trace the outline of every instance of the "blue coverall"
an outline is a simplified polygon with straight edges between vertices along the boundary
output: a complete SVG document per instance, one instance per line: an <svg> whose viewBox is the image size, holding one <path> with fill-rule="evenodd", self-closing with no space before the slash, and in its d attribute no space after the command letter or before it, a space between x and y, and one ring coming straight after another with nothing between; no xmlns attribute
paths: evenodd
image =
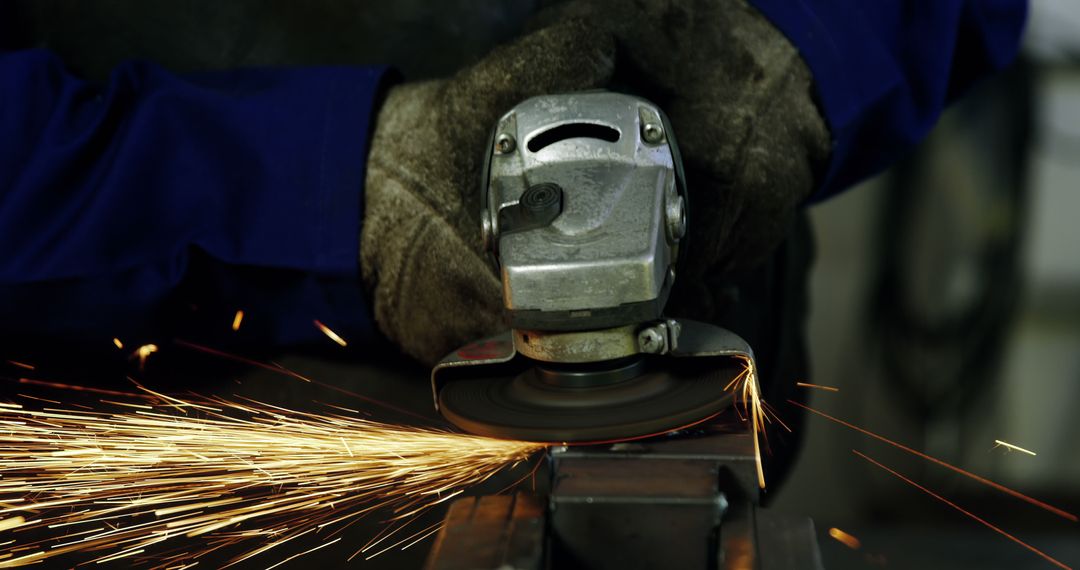
<svg viewBox="0 0 1080 570"><path fill-rule="evenodd" d="M285 344L309 342L321 333L310 324L317 318L351 339L371 338L375 329L358 279L358 255L365 159L377 92L386 75L380 67L320 67L289 69L245 69L180 76L149 63L133 62L117 67L107 84L92 84L71 75L54 55L42 49L0 54L0 334L61 337L108 345L112 338L146 339L180 310L217 310L224 330L237 308L246 310L245 333L262 342ZM819 102L833 137L832 159L815 197L818 201L878 172L925 135L945 106L979 78L1004 66L1016 55L1026 12L1025 0L751 0L797 46L814 75Z"/></svg>

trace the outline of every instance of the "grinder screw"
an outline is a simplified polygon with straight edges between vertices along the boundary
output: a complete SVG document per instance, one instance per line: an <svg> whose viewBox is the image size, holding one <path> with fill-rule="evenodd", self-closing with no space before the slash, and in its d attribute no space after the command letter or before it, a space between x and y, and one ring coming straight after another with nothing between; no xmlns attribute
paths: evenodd
<svg viewBox="0 0 1080 570"><path fill-rule="evenodd" d="M516 145L516 141L512 135L506 133L502 133L497 136L495 144L495 154L507 154L514 151Z"/></svg>
<svg viewBox="0 0 1080 570"><path fill-rule="evenodd" d="M647 122L642 127L642 136L646 143L657 144L663 141L664 133L662 126L658 123L652 122Z"/></svg>
<svg viewBox="0 0 1080 570"><path fill-rule="evenodd" d="M638 343L641 351L650 354L658 354L663 352L666 347L666 336L655 327L649 327L639 332L638 337Z"/></svg>

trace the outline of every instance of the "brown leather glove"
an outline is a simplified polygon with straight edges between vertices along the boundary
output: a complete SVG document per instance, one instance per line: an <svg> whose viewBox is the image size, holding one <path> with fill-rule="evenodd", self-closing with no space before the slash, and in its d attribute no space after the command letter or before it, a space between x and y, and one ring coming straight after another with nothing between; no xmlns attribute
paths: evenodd
<svg viewBox="0 0 1080 570"><path fill-rule="evenodd" d="M764 261L789 231L796 210L814 188L815 172L824 164L830 149L829 133L812 97L812 76L793 45L757 11L742 0L579 0L554 6L536 17L538 26L574 17L588 21L592 29L611 33L617 39L616 78L658 104L669 116L686 167L689 196L689 261L676 283L682 287L698 283L704 274L731 273L752 269Z"/></svg>
<svg viewBox="0 0 1080 570"><path fill-rule="evenodd" d="M479 216L481 170L490 132L499 116L521 101L537 94L575 91L606 86L613 71L614 43L609 35L590 29L579 20L565 18L490 53L486 58L449 79L399 85L391 91L379 113L369 155L365 194L365 211L360 247L363 278L373 297L375 318L381 330L407 353L429 364L436 361L455 348L503 328L501 285L482 250Z"/></svg>
<svg viewBox="0 0 1080 570"><path fill-rule="evenodd" d="M489 57L449 80L403 85L392 91L378 117L369 162L361 256L364 278L373 295L376 319L382 331L411 355L431 363L458 345L501 329L501 286L481 252L478 222L480 170L489 130L499 115L530 95L604 87L615 73L619 82L659 104L669 114L687 172L690 206L688 261L675 283L687 307L673 310L709 320L722 309L706 288L704 276L745 271L761 263L785 236L797 208L813 189L815 170L828 158L829 134L812 99L812 77L791 43L761 15L741 0L581 0L553 7L535 17L533 34L491 53Z"/></svg>

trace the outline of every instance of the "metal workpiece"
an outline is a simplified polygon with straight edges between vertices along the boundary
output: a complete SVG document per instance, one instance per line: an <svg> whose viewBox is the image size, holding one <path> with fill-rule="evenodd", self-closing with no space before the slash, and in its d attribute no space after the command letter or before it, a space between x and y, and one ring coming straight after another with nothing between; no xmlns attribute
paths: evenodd
<svg viewBox="0 0 1080 570"><path fill-rule="evenodd" d="M522 312L525 328L535 312L556 313L559 318L532 322L533 328L558 328L563 321L576 321L576 329L594 318L603 320L594 329L658 318L663 303L648 303L664 297L670 286L669 271L677 261L678 243L685 233L685 190L676 169L670 133L658 108L643 99L605 91L536 97L522 102L500 119L493 135L483 202L482 225L485 241L496 256L502 278L505 308L512 313ZM520 212L536 187L559 188L562 204L556 217L540 216L541 222L522 224ZM620 307L629 307L619 323L611 320Z"/></svg>
<svg viewBox="0 0 1080 570"><path fill-rule="evenodd" d="M753 513L754 517L753 521L754 543L757 547L755 552L759 568L763 570L823 570L824 567L820 552L813 521L808 517L770 512L768 509L756 509ZM739 570L746 567L733 562L721 567L725 570Z"/></svg>
<svg viewBox="0 0 1080 570"><path fill-rule="evenodd" d="M545 570L545 503L541 498L523 493L465 498L453 503L444 519L443 527L437 536L424 570Z"/></svg>
<svg viewBox="0 0 1080 570"><path fill-rule="evenodd" d="M685 568L690 569L720 568L720 538L725 519L738 518L751 509L757 500L753 442L733 413L732 432L715 435L603 446L554 449L550 453L552 486L549 498L548 516L553 540L552 568L623 569Z"/></svg>
<svg viewBox="0 0 1080 570"><path fill-rule="evenodd" d="M549 451L549 458L553 468L551 498L553 505L562 502L585 502L640 501L643 497L665 501L713 505L745 500L757 505L760 491L757 482L753 436L746 423L733 408L716 417L706 426L644 440L585 446L553 446ZM723 492L725 499L717 498Z"/></svg>
<svg viewBox="0 0 1080 570"><path fill-rule="evenodd" d="M818 570L822 568L813 526L809 519L776 514L759 507L752 436L736 413L729 411L706 430L692 430L678 437L660 437L642 441L590 446L554 446L548 451L549 493L542 497L523 495L463 499L453 506L427 565L428 570L503 570L513 568L576 570L645 570L674 568L696 570Z"/></svg>
<svg viewBox="0 0 1080 570"><path fill-rule="evenodd" d="M731 570L821 570L822 566L812 522L804 517L782 515L760 508L752 437L736 414L730 411L715 421L715 431L707 435L672 437L606 446L553 448L550 453L552 477L548 514L552 545L550 567L588 570L673 568Z"/></svg>

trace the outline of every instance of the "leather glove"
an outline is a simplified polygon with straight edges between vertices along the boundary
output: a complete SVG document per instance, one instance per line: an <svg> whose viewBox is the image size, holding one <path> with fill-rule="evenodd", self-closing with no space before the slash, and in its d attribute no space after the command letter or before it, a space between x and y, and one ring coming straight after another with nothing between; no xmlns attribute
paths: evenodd
<svg viewBox="0 0 1080 570"><path fill-rule="evenodd" d="M431 364L460 345L503 329L501 284L482 249L479 220L481 171L488 138L497 118L525 98L541 94L576 91L606 86L613 72L614 42L608 34L589 29L583 21L561 17L558 22L494 50L483 60L448 79L399 85L391 90L377 116L365 184L365 209L360 247L361 274L373 300L375 319L383 333L410 355Z"/></svg>
<svg viewBox="0 0 1080 570"><path fill-rule="evenodd" d="M686 306L668 312L693 314L697 318L710 321L725 308L706 282L717 283L761 265L790 231L796 211L815 186L815 172L825 164L830 148L829 132L813 100L811 73L787 38L744 0L582 0L556 5L533 18L539 26L569 18L588 20L592 29L611 33L617 40L616 79L656 103L668 114L683 157L689 195L688 260L675 283L679 292L672 297Z"/></svg>

